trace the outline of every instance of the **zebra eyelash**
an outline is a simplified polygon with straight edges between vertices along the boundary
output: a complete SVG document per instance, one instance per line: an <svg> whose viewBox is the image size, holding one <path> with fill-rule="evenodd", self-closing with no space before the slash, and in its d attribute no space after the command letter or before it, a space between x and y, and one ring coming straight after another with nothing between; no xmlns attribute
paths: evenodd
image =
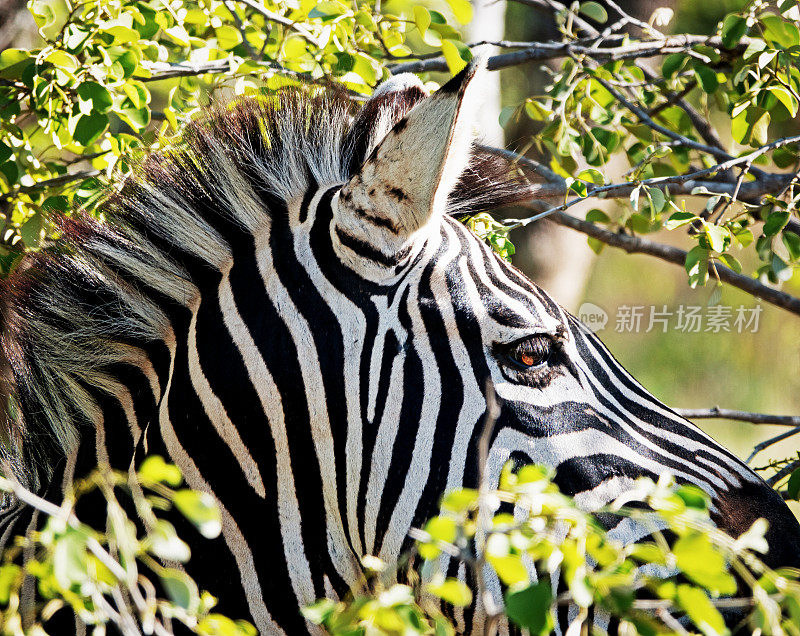
<svg viewBox="0 0 800 636"><path fill-rule="evenodd" d="M497 343L494 348L494 353L504 377L511 382L537 388L542 388L551 382L559 373L559 368L563 353L563 342L560 338L545 334L537 334L508 343Z"/></svg>

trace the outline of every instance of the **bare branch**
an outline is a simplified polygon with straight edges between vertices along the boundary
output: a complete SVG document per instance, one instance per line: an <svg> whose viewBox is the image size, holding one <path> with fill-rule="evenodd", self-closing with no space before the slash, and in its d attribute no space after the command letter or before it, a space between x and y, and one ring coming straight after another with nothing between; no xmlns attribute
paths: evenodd
<svg viewBox="0 0 800 636"><path fill-rule="evenodd" d="M604 243L624 250L629 253L640 253L649 255L680 266L684 266L687 252L679 248L654 242L650 240L625 234L612 232L593 223L573 217L560 211L556 211L551 214L550 218L557 223L588 235ZM774 305L800 316L800 299L761 283L757 280L735 272L718 262L715 266L721 281L731 285Z"/></svg>
<svg viewBox="0 0 800 636"><path fill-rule="evenodd" d="M518 51L500 54L490 57L487 62L489 70L497 70L530 62L550 60L578 56L589 57L601 63L618 60L652 58L673 53L687 53L694 45L702 44L712 47L732 56L741 55L751 40L745 37L732 50L723 49L720 38L686 34L668 37L663 40L647 40L611 47L593 47L573 42L552 43L548 42L530 42L528 46ZM445 72L449 69L443 56L436 57L393 65L388 68L393 74L412 72L417 73L438 71Z"/></svg>
<svg viewBox="0 0 800 636"><path fill-rule="evenodd" d="M800 427L800 416L792 416L765 414L726 409L715 406L709 409L673 409L676 413L685 418L690 419L708 419L717 418L748 422L753 424L780 425L796 427Z"/></svg>
<svg viewBox="0 0 800 636"><path fill-rule="evenodd" d="M800 467L800 460L796 460L791 462L782 468L772 476L766 480L769 485L773 487L784 478L788 476Z"/></svg>
<svg viewBox="0 0 800 636"><path fill-rule="evenodd" d="M785 431L778 435L763 441L755 445L751 453L746 460L746 463L750 463L759 452L777 443L795 435L800 433L800 426L799 426L792 429Z"/></svg>

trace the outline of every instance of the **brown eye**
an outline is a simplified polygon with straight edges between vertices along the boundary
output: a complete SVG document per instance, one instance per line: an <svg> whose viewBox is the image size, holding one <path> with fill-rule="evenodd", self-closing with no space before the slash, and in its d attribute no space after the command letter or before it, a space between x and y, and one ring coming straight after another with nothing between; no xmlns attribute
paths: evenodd
<svg viewBox="0 0 800 636"><path fill-rule="evenodd" d="M558 335L538 334L509 343L495 343L494 352L502 374L510 382L536 388L542 388L548 385L552 379L563 372L563 362L562 351Z"/></svg>
<svg viewBox="0 0 800 636"><path fill-rule="evenodd" d="M521 353L519 361L523 364L530 367L537 364L534 358L530 355L526 353Z"/></svg>
<svg viewBox="0 0 800 636"><path fill-rule="evenodd" d="M547 363L550 357L552 348L552 342L550 338L542 336L538 337L527 338L511 345L507 354L518 368L525 370L537 368L542 366Z"/></svg>

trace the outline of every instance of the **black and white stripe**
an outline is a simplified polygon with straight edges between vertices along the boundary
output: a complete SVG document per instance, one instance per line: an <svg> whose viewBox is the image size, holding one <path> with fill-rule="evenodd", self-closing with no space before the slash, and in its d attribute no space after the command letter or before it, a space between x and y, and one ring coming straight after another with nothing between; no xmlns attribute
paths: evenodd
<svg viewBox="0 0 800 636"><path fill-rule="evenodd" d="M358 113L346 97L294 90L266 100L244 100L215 111L189 128L181 145L148 159L105 203L106 225L84 218L65 222L62 247L35 255L8 283L3 299L3 351L12 401L2 432L11 440L3 452L24 484L57 500L63 484L100 462L127 468L136 449L167 456L180 466L190 486L215 494L223 512L223 535L216 546L197 540L190 574L222 599L221 612L250 617L263 634L313 632L297 609L321 596L343 596L360 575L360 557L370 553L394 564L409 545L408 530L435 513L442 493L460 485L475 486L487 379L503 403L490 448L489 473L494 480L508 458L551 464L561 487L589 510L614 498L637 477L669 471L711 494L718 523L736 534L761 515L772 523L772 564L798 564L800 531L780 498L736 458L646 392L581 324L450 216L526 197L530 190L498 160L470 149L476 66L472 65L432 97L407 76L386 85ZM521 342L547 348L551 355L540 369L517 368L507 353ZM0 545L33 523L30 511L11 505L0 520ZM455 616L464 633L480 629L484 618L480 606ZM615 529L621 540L634 540L636 529L621 525Z"/></svg>

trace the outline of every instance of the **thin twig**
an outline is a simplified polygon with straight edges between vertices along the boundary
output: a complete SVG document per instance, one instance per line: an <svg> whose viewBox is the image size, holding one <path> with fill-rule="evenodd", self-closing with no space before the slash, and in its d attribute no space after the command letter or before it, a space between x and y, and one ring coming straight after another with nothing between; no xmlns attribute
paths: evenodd
<svg viewBox="0 0 800 636"><path fill-rule="evenodd" d="M795 460L782 468L772 476L766 480L767 484L773 487L784 478L788 476L800 467L800 460Z"/></svg>
<svg viewBox="0 0 800 636"><path fill-rule="evenodd" d="M7 193L0 193L0 200L6 199L11 200L20 195L45 189L65 186L78 181L95 177L101 174L101 170L96 169L85 170L63 175L49 179L39 181L27 186L21 186Z"/></svg>
<svg viewBox="0 0 800 636"><path fill-rule="evenodd" d="M732 50L723 49L720 37L688 35L670 36L663 40L648 40L615 46L594 48L572 42L551 43L547 42L531 42L529 46L520 50L488 57L487 64L490 71L516 66L530 62L552 60L575 56L585 56L603 63L611 61L649 58L676 53L689 53L694 45L703 44L716 49L732 58L742 53L750 42L750 38L743 38ZM449 70L443 55L427 59L422 59L388 66L393 74L408 72L418 73L427 72L445 72Z"/></svg>
<svg viewBox="0 0 800 636"><path fill-rule="evenodd" d="M746 463L750 463L759 452L781 441L800 433L800 426L799 426L792 429L785 431L778 435L761 442L755 445L751 453L746 460Z"/></svg>
<svg viewBox="0 0 800 636"><path fill-rule="evenodd" d="M234 6L232 0L224 0L224 4L233 17L236 24L237 29L240 33L242 37L242 43L251 59L259 59L255 51L247 39L245 27Z"/></svg>
<svg viewBox="0 0 800 636"><path fill-rule="evenodd" d="M262 15L269 20L287 27L295 31L316 46L320 46L317 38L302 25L282 15L269 10L260 3L253 0L237 0L244 4Z"/></svg>
<svg viewBox="0 0 800 636"><path fill-rule="evenodd" d="M680 266L684 266L687 252L679 248L654 242L647 239L609 231L594 224L571 216L560 211L550 213L550 218L557 223L588 235L604 243L624 250L629 253L640 253L649 255ZM800 316L800 299L791 295L763 284L757 280L738 273L723 265L717 264L717 270L721 281L743 290L752 295Z"/></svg>
<svg viewBox="0 0 800 636"><path fill-rule="evenodd" d="M673 409L676 413L685 418L690 419L708 419L717 418L748 422L753 424L776 425L780 425L796 427L800 426L800 416L795 416L775 415L741 411L722 408L715 406L709 409Z"/></svg>

